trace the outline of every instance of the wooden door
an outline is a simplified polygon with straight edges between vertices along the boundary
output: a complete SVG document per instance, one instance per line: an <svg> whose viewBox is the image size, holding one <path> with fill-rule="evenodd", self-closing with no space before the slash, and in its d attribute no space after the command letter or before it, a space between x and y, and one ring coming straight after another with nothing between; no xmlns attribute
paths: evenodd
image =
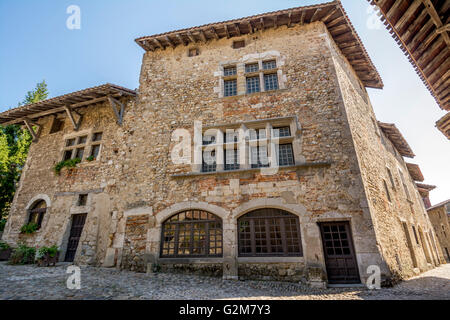
<svg viewBox="0 0 450 320"><path fill-rule="evenodd" d="M78 214L72 216L72 224L65 257L65 262L73 262L74 260L80 238L82 233L86 218L87 214Z"/></svg>
<svg viewBox="0 0 450 320"><path fill-rule="evenodd" d="M360 280L357 263L349 223L347 222L328 222L326 223L321 223L320 226L328 279L329 284L347 284L360 283Z"/></svg>

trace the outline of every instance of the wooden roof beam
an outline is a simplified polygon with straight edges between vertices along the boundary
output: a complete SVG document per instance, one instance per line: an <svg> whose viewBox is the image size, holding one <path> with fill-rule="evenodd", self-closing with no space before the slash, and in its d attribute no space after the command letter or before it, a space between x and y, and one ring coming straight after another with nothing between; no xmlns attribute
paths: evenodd
<svg viewBox="0 0 450 320"><path fill-rule="evenodd" d="M323 17L322 16L321 21L325 22L332 16L337 12L338 8L338 7L333 8L335 9L330 10L330 12ZM420 0L416 0L418 1Z"/></svg>
<svg viewBox="0 0 450 320"><path fill-rule="evenodd" d="M287 27L290 28L292 23L292 19L293 11L291 10L288 15L288 22Z"/></svg>
<svg viewBox="0 0 450 320"><path fill-rule="evenodd" d="M119 101L111 96L106 97L108 98L111 108L112 108L117 120L118 125L122 125L124 112L124 104ZM118 106L121 109L117 109Z"/></svg>
<svg viewBox="0 0 450 320"><path fill-rule="evenodd" d="M314 13L310 21L310 23L312 23L318 20L318 18L317 20L319 14L322 10L321 8L317 8Z"/></svg>
<svg viewBox="0 0 450 320"><path fill-rule="evenodd" d="M235 30L237 34L237 36L241 36L240 24L239 23L235 23L234 26Z"/></svg>
<svg viewBox="0 0 450 320"><path fill-rule="evenodd" d="M248 19L247 24L249 28L249 32L250 34L254 33L254 28L251 22L251 20L249 20Z"/></svg>
<svg viewBox="0 0 450 320"><path fill-rule="evenodd" d="M189 30L187 33L187 35L188 37L192 43L196 43L197 42L193 35Z"/></svg>
<svg viewBox="0 0 450 320"><path fill-rule="evenodd" d="M169 44L172 48L175 48L176 47L172 40L168 37L170 36L165 36L165 39Z"/></svg>
<svg viewBox="0 0 450 320"><path fill-rule="evenodd" d="M181 35L182 34L178 34L176 35L178 40L185 46L186 46L190 43L189 42L184 40Z"/></svg>
<svg viewBox="0 0 450 320"><path fill-rule="evenodd" d="M211 27L210 30L211 30L213 35L216 40L219 40L220 38L215 28L213 27Z"/></svg>
<svg viewBox="0 0 450 320"><path fill-rule="evenodd" d="M228 27L225 23L224 29L225 29L227 39L229 39L231 37L228 29Z"/></svg>
<svg viewBox="0 0 450 320"><path fill-rule="evenodd" d="M394 27L398 30L402 30L405 25L405 24L411 17L419 7L422 4L420 0L414 0L407 10L403 15L396 23Z"/></svg>
<svg viewBox="0 0 450 320"><path fill-rule="evenodd" d="M23 122L24 122L26 126L32 137L32 141L35 142L38 140L42 127L38 124L34 122L27 118L24 118ZM37 128L36 132L33 127L35 127Z"/></svg>
<svg viewBox="0 0 450 320"><path fill-rule="evenodd" d="M199 31L200 36L202 40L202 41L206 43L207 42L207 38L205 33L201 28Z"/></svg>
<svg viewBox="0 0 450 320"><path fill-rule="evenodd" d="M438 29L444 26L444 25L440 18L438 13L435 8L431 0L421 0L423 4L424 4L436 27ZM447 32L443 33L442 34L447 45L448 47L450 44L450 38Z"/></svg>

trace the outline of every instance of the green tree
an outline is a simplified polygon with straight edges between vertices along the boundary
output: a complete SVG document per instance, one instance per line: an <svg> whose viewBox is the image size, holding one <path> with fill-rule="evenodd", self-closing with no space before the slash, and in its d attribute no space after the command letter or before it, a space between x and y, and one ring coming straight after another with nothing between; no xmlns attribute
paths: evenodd
<svg viewBox="0 0 450 320"><path fill-rule="evenodd" d="M4 221L8 214L10 206L13 199L17 183L19 179L24 165L26 161L27 155L32 139L30 133L25 129L21 129L20 125L10 125L6 126L0 126L0 220L4 220L2 224L0 221L0 229ZM26 105L47 99L48 93L47 84L43 81L37 84L35 90L30 91L26 94L25 99L19 105Z"/></svg>

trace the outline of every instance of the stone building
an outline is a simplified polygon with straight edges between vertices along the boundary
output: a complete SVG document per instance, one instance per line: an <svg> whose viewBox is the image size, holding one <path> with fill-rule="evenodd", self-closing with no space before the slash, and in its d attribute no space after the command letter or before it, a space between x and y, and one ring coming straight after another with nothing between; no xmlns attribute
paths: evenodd
<svg viewBox="0 0 450 320"><path fill-rule="evenodd" d="M377 122L365 87L383 88L382 81L339 1L274 12L136 39L144 50L139 91L108 84L0 113L0 124L23 123L33 132L34 139L13 204L3 239L12 244L22 241L35 245L60 245L60 260L140 271L196 272L222 276L226 279L274 279L290 281L307 281L312 285L366 282L369 266L378 265L384 278L407 277L434 267L443 261L433 229L415 183L403 158L415 156L395 125ZM60 160L82 158L76 168L65 168L56 176L52 169ZM21 226L30 221L36 221L41 227L34 235L20 234Z"/></svg>
<svg viewBox="0 0 450 320"><path fill-rule="evenodd" d="M447 262L450 262L450 198L449 200L439 203L427 209L430 220L433 226L439 242L443 251L443 254Z"/></svg>

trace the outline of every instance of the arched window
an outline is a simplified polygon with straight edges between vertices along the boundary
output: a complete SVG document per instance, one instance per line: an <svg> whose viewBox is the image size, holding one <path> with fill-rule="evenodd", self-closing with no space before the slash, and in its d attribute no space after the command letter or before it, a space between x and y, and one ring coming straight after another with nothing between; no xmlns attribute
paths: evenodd
<svg viewBox="0 0 450 320"><path fill-rule="evenodd" d="M189 210L177 214L171 217L163 223L162 228L161 251L161 257L222 257L223 242L222 235L223 237L222 221L220 218L208 212L199 210Z"/></svg>
<svg viewBox="0 0 450 320"><path fill-rule="evenodd" d="M298 217L288 212L279 209L266 208L256 210L246 214L238 219L239 256L302 256L302 250L300 228Z"/></svg>
<svg viewBox="0 0 450 320"><path fill-rule="evenodd" d="M47 207L46 202L43 200L38 200L29 210L29 216L28 223L33 223L37 224L38 228L36 229L40 230L44 215L46 213Z"/></svg>

